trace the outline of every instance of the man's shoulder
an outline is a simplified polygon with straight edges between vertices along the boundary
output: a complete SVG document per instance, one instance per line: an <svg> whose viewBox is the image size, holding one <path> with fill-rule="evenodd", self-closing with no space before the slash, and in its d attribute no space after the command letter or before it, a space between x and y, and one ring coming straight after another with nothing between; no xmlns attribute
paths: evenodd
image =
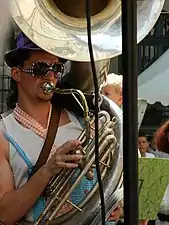
<svg viewBox="0 0 169 225"><path fill-rule="evenodd" d="M6 111L0 114L0 119L2 119L6 117L12 113L13 111L14 110L9 110L7 111Z"/></svg>
<svg viewBox="0 0 169 225"><path fill-rule="evenodd" d="M6 118L8 118L8 116L10 116L12 112L12 110L7 111L5 112L0 114L0 132L4 132L6 129L4 120L5 122Z"/></svg>
<svg viewBox="0 0 169 225"><path fill-rule="evenodd" d="M5 130L5 126L2 115L0 115L0 132L3 132Z"/></svg>
<svg viewBox="0 0 169 225"><path fill-rule="evenodd" d="M157 150L156 149L155 153L154 153L156 157L161 158L169 158L169 154L167 153L161 152Z"/></svg>
<svg viewBox="0 0 169 225"><path fill-rule="evenodd" d="M149 158L155 158L155 155L152 153L146 153L146 157Z"/></svg>

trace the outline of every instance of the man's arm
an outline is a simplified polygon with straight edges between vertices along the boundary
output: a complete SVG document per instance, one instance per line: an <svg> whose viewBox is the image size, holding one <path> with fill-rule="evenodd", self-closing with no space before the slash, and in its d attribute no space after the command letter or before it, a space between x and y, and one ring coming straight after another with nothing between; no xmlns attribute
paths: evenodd
<svg viewBox="0 0 169 225"><path fill-rule="evenodd" d="M6 192L0 201L0 221L4 223L5 224L10 225L15 224L15 222L19 220L25 215L26 215L33 206L38 198L42 193L48 182L50 178L49 174L47 172L44 168L41 168L29 181L29 182L24 185L20 188L15 190L13 190ZM3 184L3 190L5 184ZM9 175L7 179L9 179Z"/></svg>
<svg viewBox="0 0 169 225"><path fill-rule="evenodd" d="M70 141L61 146L47 163L33 175L29 181L20 188L14 190L14 181L12 171L9 164L7 154L8 143L4 137L0 133L0 221L6 225L12 225L19 220L28 213L33 206L40 195L41 195L52 176L60 172L61 168L75 168L79 165L75 162L83 158L81 155L69 155L68 152L75 148L75 147L80 144L76 141ZM66 161L74 161L74 163L69 163Z"/></svg>
<svg viewBox="0 0 169 225"><path fill-rule="evenodd" d="M45 167L41 168L29 181L29 182L24 185L20 188L15 190L14 187L14 181L12 171L9 164L6 153L6 147L8 146L1 133L0 138L0 144L1 142L0 151L0 221L5 224L10 225L15 224L15 222L22 218L32 207L36 201L37 199L41 194L48 183L50 178L51 178L51 175Z"/></svg>

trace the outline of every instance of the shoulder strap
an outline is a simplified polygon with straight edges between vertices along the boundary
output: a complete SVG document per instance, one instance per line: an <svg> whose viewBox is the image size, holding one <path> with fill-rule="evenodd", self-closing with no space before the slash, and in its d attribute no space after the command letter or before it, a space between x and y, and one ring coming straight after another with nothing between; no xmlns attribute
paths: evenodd
<svg viewBox="0 0 169 225"><path fill-rule="evenodd" d="M75 115L78 121L83 129L85 128L85 125L83 117L76 115Z"/></svg>
<svg viewBox="0 0 169 225"><path fill-rule="evenodd" d="M85 128L85 123L83 117L80 116L71 111L70 113L75 117L76 117L76 118L83 129Z"/></svg>
<svg viewBox="0 0 169 225"><path fill-rule="evenodd" d="M23 160L24 161L28 168L29 174L31 173L32 169L33 166L31 161L24 151L22 149L14 139L6 132L3 133L5 138L6 138L6 140L10 142L16 150L17 152Z"/></svg>
<svg viewBox="0 0 169 225"><path fill-rule="evenodd" d="M61 112L61 108L52 107L52 110L51 117L47 133L47 137L46 138L40 154L35 166L34 166L31 174L30 177L38 171L46 162L48 158L52 147L55 139L58 128L60 117Z"/></svg>

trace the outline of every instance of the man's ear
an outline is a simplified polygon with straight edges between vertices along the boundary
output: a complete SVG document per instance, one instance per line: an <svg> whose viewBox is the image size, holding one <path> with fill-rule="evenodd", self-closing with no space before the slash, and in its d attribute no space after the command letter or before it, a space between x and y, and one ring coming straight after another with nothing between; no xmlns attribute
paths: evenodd
<svg viewBox="0 0 169 225"><path fill-rule="evenodd" d="M117 100L118 105L122 105L123 103L123 99L122 90L121 90L119 98Z"/></svg>
<svg viewBox="0 0 169 225"><path fill-rule="evenodd" d="M16 67L13 67L11 70L11 75L14 80L18 82L20 82L20 78L21 72L20 74L20 69Z"/></svg>
<svg viewBox="0 0 169 225"><path fill-rule="evenodd" d="M123 101L123 97L121 95L119 99L119 104L122 105Z"/></svg>
<svg viewBox="0 0 169 225"><path fill-rule="evenodd" d="M122 96L121 96L116 100L116 104L120 106L121 104L122 106Z"/></svg>

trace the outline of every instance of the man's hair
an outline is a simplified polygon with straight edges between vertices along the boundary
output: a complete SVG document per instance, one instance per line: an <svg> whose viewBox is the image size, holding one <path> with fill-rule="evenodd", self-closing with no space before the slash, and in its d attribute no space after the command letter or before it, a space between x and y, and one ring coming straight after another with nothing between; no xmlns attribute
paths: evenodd
<svg viewBox="0 0 169 225"><path fill-rule="evenodd" d="M14 109L16 105L16 104L18 101L18 97L17 82L11 77L10 83L10 87L9 94L8 94L6 102L8 110L10 109ZM14 58L13 63L13 67L18 67L18 66L22 67L23 66L25 61L29 59L30 55L30 51L26 50L21 50L19 56L20 57Z"/></svg>
<svg viewBox="0 0 169 225"><path fill-rule="evenodd" d="M123 76L122 75L118 75L113 73L109 74L108 73L107 78L106 82L105 82L101 85L101 89L107 86L108 85L113 85L111 86L115 87L116 91L117 92L121 91L122 87L123 80Z"/></svg>
<svg viewBox="0 0 169 225"><path fill-rule="evenodd" d="M140 137L145 137L145 138L149 143L151 138L147 133L140 131L138 135L138 139Z"/></svg>

